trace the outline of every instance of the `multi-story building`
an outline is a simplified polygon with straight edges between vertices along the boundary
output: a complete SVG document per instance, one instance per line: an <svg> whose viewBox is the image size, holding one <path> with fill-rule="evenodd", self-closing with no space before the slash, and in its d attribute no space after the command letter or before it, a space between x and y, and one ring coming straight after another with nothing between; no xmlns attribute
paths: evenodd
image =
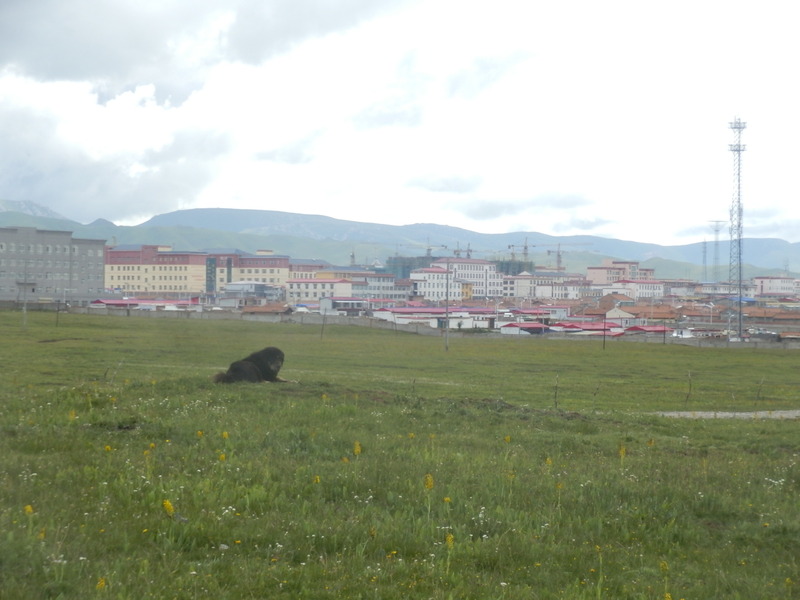
<svg viewBox="0 0 800 600"><path fill-rule="evenodd" d="M410 277L413 287L413 295L435 303L442 302L446 300L450 302L460 302L465 300L463 282L454 277L453 272L439 266L433 266L426 268L416 269L411 272Z"/></svg>
<svg viewBox="0 0 800 600"><path fill-rule="evenodd" d="M39 301L54 301L85 303L96 299L102 294L104 286L103 251L106 240L73 238L70 231L41 230L29 227L2 227L0 231L0 299L20 302Z"/></svg>
<svg viewBox="0 0 800 600"><path fill-rule="evenodd" d="M618 261L605 258L601 266L587 268L587 278L592 284L599 285L607 285L623 279L630 280L649 280L655 278L655 269L641 268L638 262L630 261Z"/></svg>
<svg viewBox="0 0 800 600"><path fill-rule="evenodd" d="M253 254L238 250L219 250L192 252L188 251L174 251L170 246L148 245L120 245L105 248L105 288L130 295L157 295L165 297L219 293L230 283L244 281L270 284L274 286L284 286L289 273L289 256L273 255L270 251L259 251Z"/></svg>
<svg viewBox="0 0 800 600"><path fill-rule="evenodd" d="M349 279L307 278L299 278L287 280L287 301L294 304L315 303L324 297L352 297L352 283Z"/></svg>
<svg viewBox="0 0 800 600"><path fill-rule="evenodd" d="M473 297L478 298L499 298L503 296L503 275L497 271L497 264L488 260L454 257L436 259L430 267L438 267L450 272L454 280L462 280L470 284Z"/></svg>
<svg viewBox="0 0 800 600"><path fill-rule="evenodd" d="M663 298L665 294L665 287L663 282L659 281L646 279L647 280L619 280L613 283L609 286L595 286L602 289L602 294L624 294L637 301L646 299Z"/></svg>
<svg viewBox="0 0 800 600"><path fill-rule="evenodd" d="M326 261L319 259L306 259L290 258L289 263L289 279L293 279L314 278L320 272L330 268L331 264Z"/></svg>
<svg viewBox="0 0 800 600"><path fill-rule="evenodd" d="M352 285L352 293L354 297L368 299L382 299L399 301L410 299L410 287L407 285L398 285L394 274L384 273L365 272L351 277Z"/></svg>
<svg viewBox="0 0 800 600"><path fill-rule="evenodd" d="M787 277L767 276L753 277L753 284L755 291L755 296L761 299L772 298L783 298L795 296L795 279Z"/></svg>
<svg viewBox="0 0 800 600"><path fill-rule="evenodd" d="M225 250L208 250L207 257L209 274L214 272L213 282L209 281L206 286L209 293L220 291L229 283L243 281L250 281L270 284L277 286L284 286L290 277L290 258L285 255L277 255L269 250L259 250L254 254L237 249Z"/></svg>
<svg viewBox="0 0 800 600"><path fill-rule="evenodd" d="M206 289L206 254L201 252L175 252L168 246L131 244L131 245L105 246L105 285L106 289L127 295L158 295L166 297L177 297L204 293Z"/></svg>
<svg viewBox="0 0 800 600"><path fill-rule="evenodd" d="M567 299L578 299L589 292L588 281L574 275L558 272L543 272L531 274L524 272L517 276L503 276L503 296L510 299L525 300L529 299L544 300Z"/></svg>

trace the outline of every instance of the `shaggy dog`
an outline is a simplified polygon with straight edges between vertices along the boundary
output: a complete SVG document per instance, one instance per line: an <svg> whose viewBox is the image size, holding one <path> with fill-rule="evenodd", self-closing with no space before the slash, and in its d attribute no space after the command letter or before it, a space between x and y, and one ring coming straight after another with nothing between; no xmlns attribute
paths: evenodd
<svg viewBox="0 0 800 600"><path fill-rule="evenodd" d="M287 382L277 375L283 364L285 356L281 350L275 347L267 347L231 364L226 372L220 372L214 376L214 382L221 383L231 383L240 381L253 382Z"/></svg>

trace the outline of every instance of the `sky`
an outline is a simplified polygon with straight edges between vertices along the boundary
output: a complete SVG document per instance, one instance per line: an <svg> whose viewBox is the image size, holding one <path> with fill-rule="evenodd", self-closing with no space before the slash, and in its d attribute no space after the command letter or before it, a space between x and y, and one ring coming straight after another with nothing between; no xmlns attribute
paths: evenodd
<svg viewBox="0 0 800 600"><path fill-rule="evenodd" d="M538 232L553 235L590 235L671 245L727 239L732 199L741 192L744 237L774 237L800 243L800 187L794 174L800 161L797 8L792 0L674 0L670 2L495 0L5 0L0 5L0 199L35 202L84 224L101 217L122 225L138 224L158 213L205 207L277 210L383 224L439 223L485 233ZM736 179L733 120L743 121L740 181Z"/></svg>

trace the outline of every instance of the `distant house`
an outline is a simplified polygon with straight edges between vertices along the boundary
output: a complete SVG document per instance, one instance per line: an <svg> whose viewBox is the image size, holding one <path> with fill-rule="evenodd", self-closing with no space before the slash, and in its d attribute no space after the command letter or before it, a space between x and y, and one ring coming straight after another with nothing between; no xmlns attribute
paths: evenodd
<svg viewBox="0 0 800 600"><path fill-rule="evenodd" d="M515 322L502 325L500 328L500 332L505 335L542 334L550 331L549 327L541 323L535 322Z"/></svg>

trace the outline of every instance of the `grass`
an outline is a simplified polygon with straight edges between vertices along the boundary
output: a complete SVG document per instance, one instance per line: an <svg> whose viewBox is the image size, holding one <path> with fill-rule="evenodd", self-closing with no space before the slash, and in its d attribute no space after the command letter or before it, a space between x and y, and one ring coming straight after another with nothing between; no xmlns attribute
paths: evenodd
<svg viewBox="0 0 800 600"><path fill-rule="evenodd" d="M651 414L663 410L771 410L800 408L798 354L784 350L720 349L594 341L470 337L451 339L447 353L441 339L365 329L243 322L61 315L57 325L53 314L0 312L4 351L0 411L0 597L5 598L585 598L799 598L800 519L797 420L677 420ZM209 378L233 360L268 344L282 347L288 358L282 374L299 384L213 385Z"/></svg>

